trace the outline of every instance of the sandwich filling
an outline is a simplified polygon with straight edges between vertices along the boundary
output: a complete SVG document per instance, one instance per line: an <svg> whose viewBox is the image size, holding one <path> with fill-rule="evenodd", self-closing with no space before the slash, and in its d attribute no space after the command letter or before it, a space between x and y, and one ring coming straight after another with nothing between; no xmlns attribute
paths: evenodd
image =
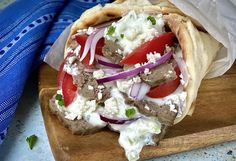
<svg viewBox="0 0 236 161"><path fill-rule="evenodd" d="M61 66L58 77L58 83L59 89L53 100L58 110L63 113L66 119L75 121L78 120L83 120L95 128L102 128L107 126L111 129L120 133L119 144L124 148L126 156L130 161L138 160L140 153L144 145L155 145L163 136L167 128L172 125L175 118L181 116L182 110L186 105L186 99L187 93L183 90L187 85L187 73L180 46L176 41L174 35L165 24L162 14L152 15L130 11L127 15L105 27L90 27L87 29L78 30L72 37L73 41L67 50L67 56Z"/></svg>

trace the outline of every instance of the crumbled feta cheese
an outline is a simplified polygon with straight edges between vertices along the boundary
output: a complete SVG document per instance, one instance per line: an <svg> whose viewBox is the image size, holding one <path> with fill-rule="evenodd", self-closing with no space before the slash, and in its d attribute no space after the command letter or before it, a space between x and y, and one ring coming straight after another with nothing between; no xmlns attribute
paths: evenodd
<svg viewBox="0 0 236 161"><path fill-rule="evenodd" d="M93 77L97 79L102 78L105 74L105 72L101 69L99 70L97 70L93 72Z"/></svg>
<svg viewBox="0 0 236 161"><path fill-rule="evenodd" d="M74 50L70 47L66 49L66 53L74 52Z"/></svg>
<svg viewBox="0 0 236 161"><path fill-rule="evenodd" d="M55 93L62 95L62 90L57 90L57 92Z"/></svg>
<svg viewBox="0 0 236 161"><path fill-rule="evenodd" d="M145 68L144 73L146 75L147 75L151 74L151 72L149 68Z"/></svg>
<svg viewBox="0 0 236 161"><path fill-rule="evenodd" d="M93 90L95 88L93 86L89 85L88 84L88 88L89 90Z"/></svg>
<svg viewBox="0 0 236 161"><path fill-rule="evenodd" d="M64 71L71 75L78 75L79 73L78 67L77 64L72 64L72 65L68 63L65 63L64 67L63 68Z"/></svg>
<svg viewBox="0 0 236 161"><path fill-rule="evenodd" d="M116 98L112 97L108 99L104 102L105 106L104 109L107 114L114 115L118 113L119 113L118 103L117 102Z"/></svg>
<svg viewBox="0 0 236 161"><path fill-rule="evenodd" d="M78 115L74 114L76 113L71 113L65 112L65 118L69 120L75 120L77 117L78 120L82 118L78 118Z"/></svg>
<svg viewBox="0 0 236 161"><path fill-rule="evenodd" d="M97 30L96 29L96 28L93 27L89 27L87 31L87 34L90 35Z"/></svg>
<svg viewBox="0 0 236 161"><path fill-rule="evenodd" d="M150 107L147 105L146 105L143 107L147 110L150 110Z"/></svg>
<svg viewBox="0 0 236 161"><path fill-rule="evenodd" d="M77 30L77 33L78 35L82 35L86 34L87 30L88 29L79 29L81 30Z"/></svg>
<svg viewBox="0 0 236 161"><path fill-rule="evenodd" d="M98 89L102 90L103 89L106 87L103 85L98 85Z"/></svg>
<svg viewBox="0 0 236 161"><path fill-rule="evenodd" d="M178 76L181 78L180 81L182 85L185 85L187 83L183 80L183 76L182 73Z"/></svg>
<svg viewBox="0 0 236 161"><path fill-rule="evenodd" d="M85 34L89 35L96 31L96 28L92 27L87 28L89 29L83 29L77 30L77 34L80 35L84 35Z"/></svg>
<svg viewBox="0 0 236 161"><path fill-rule="evenodd" d="M68 57L68 59L67 59L69 64L71 64L77 59L76 56L70 56L72 57Z"/></svg>
<svg viewBox="0 0 236 161"><path fill-rule="evenodd" d="M73 53L75 53L78 58L81 48L81 45L78 45L75 49Z"/></svg>
<svg viewBox="0 0 236 161"><path fill-rule="evenodd" d="M96 28L90 27L88 28L86 33L89 35L96 31Z"/></svg>
<svg viewBox="0 0 236 161"><path fill-rule="evenodd" d="M172 76L168 73L166 73L165 72L164 77L168 79L169 78Z"/></svg>
<svg viewBox="0 0 236 161"><path fill-rule="evenodd" d="M170 108L170 111L177 113L176 106L177 105L173 104L174 103L170 100L169 99L166 103L166 106L167 104Z"/></svg>
<svg viewBox="0 0 236 161"><path fill-rule="evenodd" d="M96 100L92 100L90 101L86 101L84 109L83 113L84 112L88 111L92 112L96 110Z"/></svg>
<svg viewBox="0 0 236 161"><path fill-rule="evenodd" d="M146 55L146 57L149 63L155 63L157 59L159 59L161 57L160 53L154 52L152 53L151 51L150 53Z"/></svg>
<svg viewBox="0 0 236 161"><path fill-rule="evenodd" d="M103 92L98 92L97 96L98 100L101 100L103 96L102 93Z"/></svg>
<svg viewBox="0 0 236 161"><path fill-rule="evenodd" d="M125 93L128 93L133 83L134 83L132 79L128 80L117 80L116 83L118 90Z"/></svg>
<svg viewBox="0 0 236 161"><path fill-rule="evenodd" d="M141 82L141 78L138 76L134 77L133 78L133 82L136 83L140 83Z"/></svg>
<svg viewBox="0 0 236 161"><path fill-rule="evenodd" d="M118 48L116 52L121 55L122 55L122 51L119 49Z"/></svg>

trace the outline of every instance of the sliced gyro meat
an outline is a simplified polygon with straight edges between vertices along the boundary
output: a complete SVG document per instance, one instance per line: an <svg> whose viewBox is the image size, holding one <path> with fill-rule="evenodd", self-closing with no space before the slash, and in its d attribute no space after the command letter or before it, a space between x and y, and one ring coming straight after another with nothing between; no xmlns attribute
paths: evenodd
<svg viewBox="0 0 236 161"><path fill-rule="evenodd" d="M143 81L153 87L175 79L177 78L176 73L172 65L172 63L165 63L161 65L154 68L147 72L141 73L140 76Z"/></svg>
<svg viewBox="0 0 236 161"><path fill-rule="evenodd" d="M103 103L108 97L109 99L110 94L109 89L102 85L98 85L97 81L96 80L93 76L92 73L86 72L82 71L84 72L82 72L76 76L73 77L75 84L77 84L79 92L81 95L89 100L96 100L98 104L99 103Z"/></svg>
<svg viewBox="0 0 236 161"><path fill-rule="evenodd" d="M119 64L123 57L119 52L121 52L121 47L117 44L112 41L108 40L107 41L106 39L105 44L102 50L104 56L114 63Z"/></svg>
<svg viewBox="0 0 236 161"><path fill-rule="evenodd" d="M103 127L98 126L94 126L87 122L86 120L82 119L68 120L70 119L65 118L65 113L60 111L57 106L54 98L50 100L49 105L50 103L49 110L50 110L52 114L56 115L58 119L62 122L64 126L70 129L73 134L77 134L84 135L94 133L102 129Z"/></svg>

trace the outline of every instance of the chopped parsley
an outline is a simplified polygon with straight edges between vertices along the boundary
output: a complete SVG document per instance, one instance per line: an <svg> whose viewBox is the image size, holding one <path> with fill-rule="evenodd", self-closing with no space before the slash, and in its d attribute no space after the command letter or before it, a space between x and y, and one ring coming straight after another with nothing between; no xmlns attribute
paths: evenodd
<svg viewBox="0 0 236 161"><path fill-rule="evenodd" d="M114 33L116 28L113 26L111 26L108 28L107 35L111 35L110 36Z"/></svg>
<svg viewBox="0 0 236 161"><path fill-rule="evenodd" d="M128 140L131 145L135 144L134 143L134 141L132 141L129 137Z"/></svg>
<svg viewBox="0 0 236 161"><path fill-rule="evenodd" d="M32 150L34 145L35 145L36 142L38 138L36 135L32 135L28 137L27 136L26 140L28 144L30 149Z"/></svg>
<svg viewBox="0 0 236 161"><path fill-rule="evenodd" d="M62 100L63 99L61 94L57 94L55 98L57 100Z"/></svg>
<svg viewBox="0 0 236 161"><path fill-rule="evenodd" d="M152 25L156 25L156 20L153 16L149 16L148 15L147 20L151 21Z"/></svg>
<svg viewBox="0 0 236 161"><path fill-rule="evenodd" d="M128 118L132 118L135 114L136 112L134 108L129 108L131 109L127 109L125 113Z"/></svg>
<svg viewBox="0 0 236 161"><path fill-rule="evenodd" d="M64 106L64 100L61 94L57 94L55 98L58 102L58 105L63 106Z"/></svg>
<svg viewBox="0 0 236 161"><path fill-rule="evenodd" d="M120 37L123 38L124 38L124 34L120 34Z"/></svg>
<svg viewBox="0 0 236 161"><path fill-rule="evenodd" d="M60 106L64 106L64 100L62 99L63 100L59 100L58 103Z"/></svg>

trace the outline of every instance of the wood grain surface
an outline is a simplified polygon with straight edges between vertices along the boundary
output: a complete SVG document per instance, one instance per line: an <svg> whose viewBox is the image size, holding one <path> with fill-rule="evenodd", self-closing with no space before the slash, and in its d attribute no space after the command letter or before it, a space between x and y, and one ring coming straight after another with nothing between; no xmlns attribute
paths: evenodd
<svg viewBox="0 0 236 161"><path fill-rule="evenodd" d="M180 123L172 127L165 137L158 146L147 146L143 148L141 155L141 159L145 159L172 154L220 143L232 140L236 140L236 64L234 64L232 68L224 75L220 77L208 80L204 80L199 90L195 111L192 116L188 116ZM50 113L48 109L49 104L49 100L57 90L56 83L57 72L44 63L41 67L39 75L39 82L40 102L45 125L47 133L54 157L58 161L72 160L87 161L117 161L126 160L123 149L118 145L118 134L107 130L102 131L95 134L83 136L72 135L69 130L62 126L55 116Z"/></svg>

